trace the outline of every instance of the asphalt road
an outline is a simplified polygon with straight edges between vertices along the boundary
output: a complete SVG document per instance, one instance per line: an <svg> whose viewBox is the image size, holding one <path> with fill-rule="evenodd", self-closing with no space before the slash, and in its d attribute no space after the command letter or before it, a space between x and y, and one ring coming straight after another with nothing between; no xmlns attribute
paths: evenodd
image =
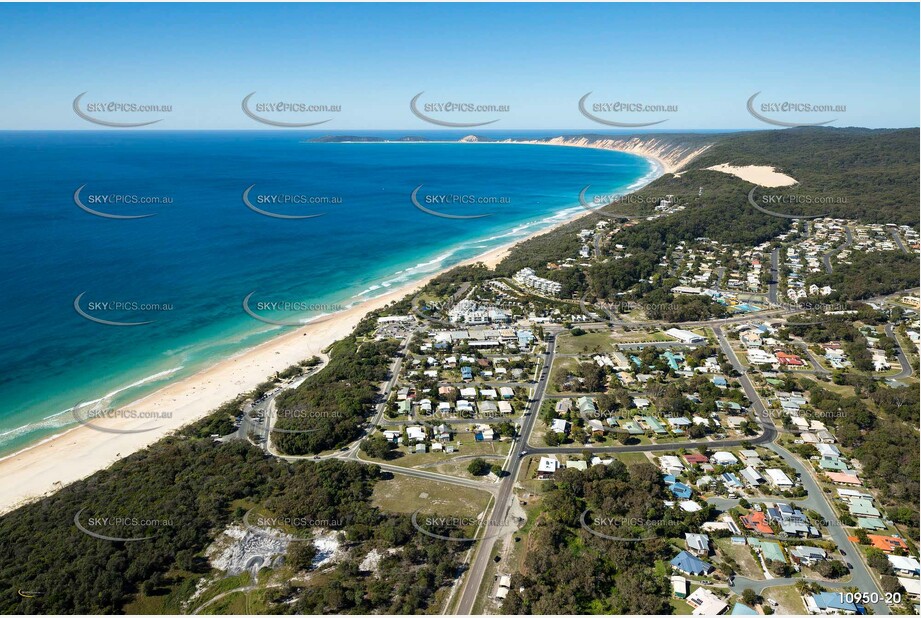
<svg viewBox="0 0 921 618"><path fill-rule="evenodd" d="M809 344L807 342L799 340L794 340L790 343L799 347L803 348L804 352L803 353L809 360L816 369L808 372L821 375L829 375L831 372L823 367L819 360L809 348ZM796 373L798 373L802 370L797 370Z"/></svg>
<svg viewBox="0 0 921 618"><path fill-rule="evenodd" d="M844 243L828 252L823 255L823 260L827 274L832 274L833 270L831 262L831 257L848 247L853 243L853 237L850 228L845 227L845 231L846 239Z"/></svg>
<svg viewBox="0 0 921 618"><path fill-rule="evenodd" d="M892 377L891 379L900 379L909 377L913 374L913 370L905 354L901 344L891 324L887 324L885 327L885 333L896 342L896 355L902 369L900 373Z"/></svg>
<svg viewBox="0 0 921 618"><path fill-rule="evenodd" d="M902 251L906 253L910 253L906 246L905 246L899 233L896 229L892 229L890 228L889 232L895 242Z"/></svg>
<svg viewBox="0 0 921 618"><path fill-rule="evenodd" d="M515 498L512 493L522 461L521 452L525 449L526 441L532 430L539 411L544 392L548 382L550 367L556 343L556 335L549 339L540 376L533 394L529 412L523 419L519 437L512 446L507 473L499 485L499 491L482 540L466 575L461 594L454 613L460 615L467 615L471 614L491 558L496 539L507 518L510 507L510 500Z"/></svg>
<svg viewBox="0 0 921 618"><path fill-rule="evenodd" d="M784 459L786 463L799 473L801 482L808 493L808 501L800 501L815 510L830 524L827 528L827 532L839 549L848 552L845 560L852 565L851 574L849 585L855 587L861 592L878 594L880 599L885 597L877 586L862 558L862 551L850 541L845 528L839 524L837 513L828 501L824 493L815 480L811 470L807 469L807 465L802 462L777 444L771 444L767 446ZM874 614L890 614L889 610L885 603L866 604L873 610Z"/></svg>
<svg viewBox="0 0 921 618"><path fill-rule="evenodd" d="M779 271L779 259L780 249L776 248L771 252L770 275L770 280L768 296L769 302L773 305L778 305L778 290L780 274Z"/></svg>

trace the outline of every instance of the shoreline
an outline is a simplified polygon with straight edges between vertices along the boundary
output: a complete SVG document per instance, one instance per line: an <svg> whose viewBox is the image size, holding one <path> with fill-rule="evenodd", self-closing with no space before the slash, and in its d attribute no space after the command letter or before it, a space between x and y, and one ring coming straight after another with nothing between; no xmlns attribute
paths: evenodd
<svg viewBox="0 0 921 618"><path fill-rule="evenodd" d="M79 424L0 458L0 476L5 479L0 495L0 515L47 496L69 484L88 477L121 459L204 417L241 393L249 391L275 373L314 355L336 341L348 336L365 315L418 290L444 272L460 266L482 263L492 270L518 244L592 214L585 209L532 233L430 274L319 320L278 335L258 345L241 351L185 378L165 386L122 407L161 418L109 418L94 421L94 426L126 433L108 432ZM650 161L655 170L640 179L646 181L636 186L631 185L627 193L641 189L665 173L667 167L664 161L652 155L628 152Z"/></svg>

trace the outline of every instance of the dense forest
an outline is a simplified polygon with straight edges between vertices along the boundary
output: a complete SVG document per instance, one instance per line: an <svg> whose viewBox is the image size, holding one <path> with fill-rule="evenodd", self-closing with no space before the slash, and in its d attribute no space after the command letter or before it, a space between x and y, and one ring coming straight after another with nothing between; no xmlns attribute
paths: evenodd
<svg viewBox="0 0 921 618"><path fill-rule="evenodd" d="M7 614L120 614L137 593L154 594L173 585L174 573L203 577L211 570L202 553L217 534L233 522L241 522L245 512L234 501L263 505L279 518L309 517L327 521L345 535L349 553L320 584L272 589L278 612L327 613L415 613L427 610L439 588L454 582L461 546L416 534L407 516L382 513L370 504L371 491L381 479L379 468L356 463L329 461L290 464L269 457L241 441L222 444L196 438L210 418L174 435L46 498L6 514L0 520L0 612ZM92 527L93 532L120 538L152 537L145 541L115 542L95 538L77 529L75 514L88 530L94 518L121 516L156 521L153 525L129 526L105 521ZM357 565L372 547L388 552L376 577L359 572ZM18 590L36 591L41 594L28 599L17 594ZM311 544L291 543L289 552ZM296 556L289 556L289 563L298 564Z"/></svg>
<svg viewBox="0 0 921 618"><path fill-rule="evenodd" d="M379 384L387 378L392 359L399 345L396 341L361 342L353 335L334 344L329 353L329 364L319 372L307 378L298 388L285 390L278 395L275 401L277 418L272 437L274 443L282 453L299 455L320 453L359 438L362 424L377 396Z"/></svg>
<svg viewBox="0 0 921 618"><path fill-rule="evenodd" d="M846 203L823 205L823 210L831 217L856 219L862 222L907 224L917 228L919 224L919 129L882 129L803 127L792 129L737 133L720 140L690 164L696 170L724 163L736 165L770 165L797 180L798 184L777 192L846 197ZM789 214L812 214L798 213L792 208Z"/></svg>
<svg viewBox="0 0 921 618"><path fill-rule="evenodd" d="M706 520L709 510L692 513L665 507L666 492L660 472L650 464L631 466L616 461L607 466L594 466L584 471L565 469L557 472L551 489L543 498L543 511L531 530L528 552L521 573L513 575L511 591L500 609L503 614L670 614L670 586L664 569L656 569L654 562L671 560L677 552L667 539L678 537ZM588 527L604 535L640 539L636 542L612 541L592 533L581 526L582 513L587 510Z"/></svg>
<svg viewBox="0 0 921 618"><path fill-rule="evenodd" d="M919 266L917 256L898 251L887 251L870 253L853 252L848 259L849 263L835 263L832 274L818 273L807 278L807 284L815 284L821 287L829 284L834 290L831 296L823 297L823 302L832 302L840 300L861 300L917 286L919 278Z"/></svg>

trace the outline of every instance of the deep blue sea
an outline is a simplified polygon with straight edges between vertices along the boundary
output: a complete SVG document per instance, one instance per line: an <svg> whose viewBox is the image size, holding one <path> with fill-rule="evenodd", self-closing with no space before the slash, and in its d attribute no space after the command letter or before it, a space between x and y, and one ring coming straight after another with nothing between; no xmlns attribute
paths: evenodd
<svg viewBox="0 0 921 618"><path fill-rule="evenodd" d="M592 193L628 192L657 173L646 159L621 153L577 148L503 144L416 143L316 143L299 134L283 132L0 132L0 207L4 213L0 234L0 282L4 294L0 359L0 453L7 453L57 433L74 422L68 411L74 404L105 398L112 405L122 405L287 329L260 321L243 312L243 299L252 293L248 306L259 314L281 322L302 322L353 304L541 229L578 210L580 188L592 184ZM417 201L427 209L455 216L490 214L482 218L449 219L422 212L410 199L418 186ZM243 203L243 192L250 186L249 203L262 211L289 216L323 215L298 219L275 218L254 212ZM155 215L146 218L112 219L78 208L74 193L81 187L77 200L90 211L117 216ZM77 309L98 320L149 324L112 327L81 316Z"/></svg>

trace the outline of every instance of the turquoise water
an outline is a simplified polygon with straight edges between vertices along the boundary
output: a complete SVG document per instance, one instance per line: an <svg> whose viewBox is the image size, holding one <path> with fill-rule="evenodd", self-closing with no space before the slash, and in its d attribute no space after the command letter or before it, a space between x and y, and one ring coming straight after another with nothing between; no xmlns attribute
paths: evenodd
<svg viewBox="0 0 921 618"><path fill-rule="evenodd" d="M0 452L8 452L61 431L74 422L67 410L77 403L102 399L119 406L291 328L260 322L243 312L242 300L252 292L250 305L259 315L287 323L300 323L357 303L529 234L581 210L576 197L586 184L593 193L625 192L656 174L649 161L627 154L597 150L506 144L408 143L313 143L286 132L0 132L0 190L3 212L0 279L7 299L1 318L4 344L0 350ZM288 216L323 215L307 219L281 219L258 214L243 204L243 191L251 185L250 204L264 211ZM478 219L445 219L414 207L410 195L420 185L417 201L427 209L457 216L490 214ZM80 294L79 309L93 318L114 322L151 322L140 326L110 326L80 316L73 305ZM73 195L80 186L79 202L100 214L153 217L111 220L79 209ZM462 196L473 203L443 203L440 196ZM270 303L296 303L289 309L273 309ZM159 198L159 203L129 203L134 199Z"/></svg>

